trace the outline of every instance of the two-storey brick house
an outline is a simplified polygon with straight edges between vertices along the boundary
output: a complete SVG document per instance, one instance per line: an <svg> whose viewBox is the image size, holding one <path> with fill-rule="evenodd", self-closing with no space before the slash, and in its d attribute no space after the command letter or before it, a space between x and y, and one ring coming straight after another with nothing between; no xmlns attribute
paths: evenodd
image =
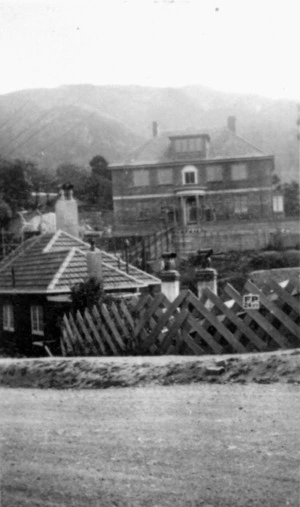
<svg viewBox="0 0 300 507"><path fill-rule="evenodd" d="M155 127L153 138L132 154L122 163L110 164L112 175L115 224L132 224L147 222L149 228L157 226L163 218L181 227L196 225L200 226L207 222L239 218L249 220L270 218L273 213L272 190L272 173L274 169L274 157L266 154L236 134L235 117L229 117L227 128L191 132L163 133L159 136Z"/></svg>

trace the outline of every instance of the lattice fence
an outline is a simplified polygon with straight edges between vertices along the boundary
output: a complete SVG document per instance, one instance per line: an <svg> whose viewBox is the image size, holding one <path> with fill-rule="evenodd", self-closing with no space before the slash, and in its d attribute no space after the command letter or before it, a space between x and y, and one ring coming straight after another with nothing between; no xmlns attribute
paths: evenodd
<svg viewBox="0 0 300 507"><path fill-rule="evenodd" d="M300 308L299 303L300 283L298 277L293 277L283 289L276 281L272 280L261 289L248 280L243 291L239 294L229 283L225 289L226 297L222 299L206 289L200 301L191 291L182 291L175 301L170 303L162 293L154 296L145 293L139 300L115 302L109 308L104 304L91 310L86 309L83 313L65 315L63 320L61 342L62 354L66 356L98 356L184 354L210 354L241 353L293 348L300 347ZM259 295L259 309L244 309L243 295Z"/></svg>

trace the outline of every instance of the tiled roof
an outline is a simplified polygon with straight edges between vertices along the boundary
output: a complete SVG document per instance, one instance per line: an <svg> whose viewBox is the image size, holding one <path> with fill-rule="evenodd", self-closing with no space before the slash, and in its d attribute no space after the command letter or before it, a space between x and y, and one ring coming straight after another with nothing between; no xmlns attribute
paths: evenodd
<svg viewBox="0 0 300 507"><path fill-rule="evenodd" d="M226 128L220 129L209 129L205 131L198 132L190 131L186 131L179 133L164 133L151 139L138 149L130 154L122 163L110 164L111 168L125 165L128 166L150 165L154 164L171 163L177 161L184 162L184 156L188 160L197 156L188 153L184 155L180 153L180 158L170 150L171 145L170 136L177 135L193 135L197 134L202 135L208 135L210 139L209 157L204 160L213 160L224 159L261 157L266 155L263 152L242 138Z"/></svg>
<svg viewBox="0 0 300 507"><path fill-rule="evenodd" d="M68 292L73 285L84 280L88 277L86 258L86 253L91 249L88 244L62 231L58 231L54 234L44 234L28 240L0 263L0 292L20 292L24 293L44 292L48 293L59 292ZM125 262L119 261L117 257L102 251L102 269L104 289L108 291L117 290L136 289L150 285L159 284L160 280L130 265L127 273Z"/></svg>

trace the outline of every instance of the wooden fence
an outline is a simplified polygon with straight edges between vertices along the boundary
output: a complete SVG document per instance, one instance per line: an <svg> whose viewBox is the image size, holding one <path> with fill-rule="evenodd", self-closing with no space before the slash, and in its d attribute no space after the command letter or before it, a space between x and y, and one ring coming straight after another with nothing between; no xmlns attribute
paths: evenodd
<svg viewBox="0 0 300 507"><path fill-rule="evenodd" d="M61 347L63 356L102 356L182 354L211 354L240 353L295 348L300 346L300 313L299 300L300 286L299 277L292 277L284 288L272 279L260 289L249 280L240 295L229 283L225 289L226 297L221 298L207 289L200 300L190 291L182 291L175 301L171 302L161 293L154 297L148 294L129 302L116 300L109 308L104 304L91 310L86 309L73 315L64 315L62 328ZM243 295L259 295L259 309L245 309Z"/></svg>

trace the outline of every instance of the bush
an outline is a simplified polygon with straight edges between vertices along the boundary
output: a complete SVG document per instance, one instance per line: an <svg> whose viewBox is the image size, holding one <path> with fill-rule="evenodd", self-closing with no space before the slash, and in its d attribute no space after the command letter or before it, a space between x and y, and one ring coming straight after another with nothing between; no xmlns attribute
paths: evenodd
<svg viewBox="0 0 300 507"><path fill-rule="evenodd" d="M112 300L110 296L105 293L102 282L93 277L92 277L87 280L80 283L75 284L71 289L72 309L75 313L78 310L82 311L86 308L91 309L94 305L98 305L102 303L109 304Z"/></svg>

